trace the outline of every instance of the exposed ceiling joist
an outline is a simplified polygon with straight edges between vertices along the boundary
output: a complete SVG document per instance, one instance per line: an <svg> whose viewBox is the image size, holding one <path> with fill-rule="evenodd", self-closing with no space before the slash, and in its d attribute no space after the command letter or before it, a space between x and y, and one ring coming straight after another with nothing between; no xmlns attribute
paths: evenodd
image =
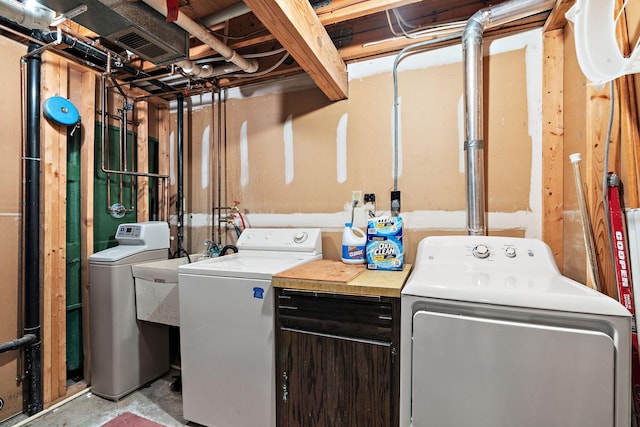
<svg viewBox="0 0 640 427"><path fill-rule="evenodd" d="M347 98L348 88L346 65L312 7L307 0L245 0L245 2L262 23L275 37L309 75L323 92L330 100L335 101Z"/></svg>
<svg viewBox="0 0 640 427"><path fill-rule="evenodd" d="M180 0L180 15L186 15L198 24L198 31L210 33L240 55L256 59L260 69L270 72L216 74L210 78L186 73L179 67L133 55L108 37L112 27L102 30L93 30L82 26L82 22L66 21L64 31L92 45L96 43L127 59L130 69L139 69L154 79L159 78L170 82L175 91L164 91L170 98L176 92L191 93L253 84L296 74L306 71L330 100L346 99L348 93L346 63L394 54L409 44L444 35L449 35L476 12L491 3L500 3L506 0L244 0ZM486 37L496 37L544 25L545 32L566 25L564 13L576 0L555 0L555 7L552 11L525 18L487 31ZM200 40L195 34L191 34L187 57L198 66L216 68L224 58L222 54ZM143 0L92 0L90 10L98 23L103 23L104 17L96 7L105 4L143 4ZM145 78L138 78L137 73L120 72L121 77L152 93L162 92L157 85L148 85ZM72 2L85 4L90 0L37 0L41 3L55 5L64 12ZM448 38L441 41L434 41L433 48L443 47L457 42ZM286 48L293 60L281 62L281 47ZM211 18L225 12L224 22ZM160 34L161 44L173 41ZM226 14L229 9L239 9L238 13Z"/></svg>
<svg viewBox="0 0 640 427"><path fill-rule="evenodd" d="M353 0L334 0L328 5L317 9L316 12L320 20L323 25L328 25L349 20L363 17L375 13L381 12L413 3L419 2L424 0L371 0L356 2L354 4Z"/></svg>

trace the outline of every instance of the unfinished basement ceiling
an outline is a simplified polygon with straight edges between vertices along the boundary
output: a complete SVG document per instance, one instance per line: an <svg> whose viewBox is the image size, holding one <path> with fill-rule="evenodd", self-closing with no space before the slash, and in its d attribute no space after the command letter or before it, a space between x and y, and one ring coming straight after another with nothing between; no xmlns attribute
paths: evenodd
<svg viewBox="0 0 640 427"><path fill-rule="evenodd" d="M161 3L166 16L167 5L176 0L88 0L37 0L60 13L67 13L78 5L86 5L88 10L59 25L62 29L90 43L105 47L128 59L126 70L112 70L120 81L136 81L131 84L151 93L169 99L176 95L167 90L167 86L187 94L245 85L306 72L330 100L338 100L348 97L346 63L392 54L406 46L433 36L410 38L417 32L443 25L450 25L461 30L464 22L478 10L502 1L466 0L247 0L179 0L179 15L189 18L242 57L250 58L258 64L257 72L246 73L228 65L220 53L186 31L184 41L179 32L172 28L171 37L165 36L163 47L170 41L170 52L163 56L137 55L114 39L114 34L105 34L110 26L99 22L106 12L139 6L150 11L164 22L164 16L151 8L152 3ZM564 12L574 1L558 0L554 10L521 19L486 32L485 37L489 38L545 25L558 27L564 25ZM207 65L217 69L226 64L228 69L218 75L203 77L186 72L185 68L176 66L180 59L187 59L196 65ZM132 75L131 69L138 69L166 84L163 88ZM144 18L135 27L145 27ZM151 30L156 24L154 20L148 26ZM63 45L57 49L69 48Z"/></svg>

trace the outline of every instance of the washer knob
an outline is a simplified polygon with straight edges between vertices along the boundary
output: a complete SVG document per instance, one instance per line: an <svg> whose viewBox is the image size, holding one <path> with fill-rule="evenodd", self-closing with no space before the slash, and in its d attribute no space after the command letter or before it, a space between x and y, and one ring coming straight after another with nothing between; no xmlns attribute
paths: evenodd
<svg viewBox="0 0 640 427"><path fill-rule="evenodd" d="M296 233L294 236L294 242L297 243L302 243L308 238L308 234L306 232L302 231L303 232Z"/></svg>
<svg viewBox="0 0 640 427"><path fill-rule="evenodd" d="M490 253L490 251L488 247L484 244L480 244L475 246L472 250L472 254L477 258L482 259L489 257Z"/></svg>
<svg viewBox="0 0 640 427"><path fill-rule="evenodd" d="M517 252L515 248L513 247L508 247L506 248L505 249L505 255L510 258L515 258L517 254Z"/></svg>

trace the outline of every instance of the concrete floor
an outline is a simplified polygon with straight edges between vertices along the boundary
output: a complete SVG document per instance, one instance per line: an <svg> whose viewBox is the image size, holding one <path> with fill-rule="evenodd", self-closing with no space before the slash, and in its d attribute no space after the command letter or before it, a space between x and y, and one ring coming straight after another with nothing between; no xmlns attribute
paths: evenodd
<svg viewBox="0 0 640 427"><path fill-rule="evenodd" d="M22 414L0 423L0 427L20 426L31 427L99 427L124 412L130 412L168 427L181 426L197 426L197 424L187 423L182 417L182 394L171 391L170 386L179 371L172 370L164 376L155 381L148 386L122 398L116 402L110 401L94 395L90 392L84 393L49 412L45 411L41 416L28 418L26 415Z"/></svg>

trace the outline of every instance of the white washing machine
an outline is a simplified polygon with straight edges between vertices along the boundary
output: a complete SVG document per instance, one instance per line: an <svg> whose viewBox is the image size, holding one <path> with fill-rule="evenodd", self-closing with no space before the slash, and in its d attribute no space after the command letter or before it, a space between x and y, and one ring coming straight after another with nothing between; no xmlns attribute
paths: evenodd
<svg viewBox="0 0 640 427"><path fill-rule="evenodd" d="M231 427L275 427L274 297L271 282L272 275L322 257L321 234L320 229L246 229L237 241L238 253L180 266L178 276L183 407L184 419L208 426Z"/></svg>
<svg viewBox="0 0 640 427"><path fill-rule="evenodd" d="M136 315L134 280L131 265L148 261L167 259L169 244L169 228L167 222L151 221L147 222L119 225L115 237L120 245L92 254L89 258L90 312L91 372L91 389L94 394L112 400L117 400L158 377L169 370L169 326L154 323L138 321Z"/></svg>
<svg viewBox="0 0 640 427"><path fill-rule="evenodd" d="M477 426L484 427L533 427L604 426L626 427L630 426L630 354L631 316L616 300L560 275L547 244L534 239L476 236L440 236L427 238L420 242L413 271L401 294L401 374L400 425L418 427L432 426L443 427Z"/></svg>

